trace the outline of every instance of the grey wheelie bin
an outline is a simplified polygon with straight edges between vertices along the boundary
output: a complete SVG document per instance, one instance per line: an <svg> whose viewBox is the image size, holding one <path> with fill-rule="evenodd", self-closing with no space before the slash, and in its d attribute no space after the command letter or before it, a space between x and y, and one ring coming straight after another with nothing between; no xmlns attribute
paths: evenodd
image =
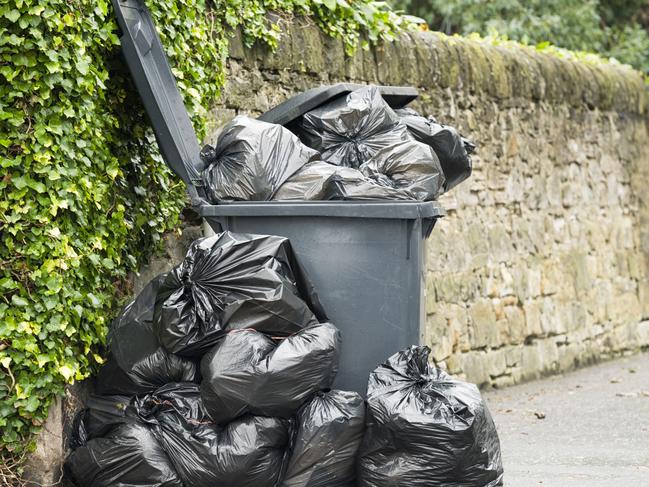
<svg viewBox="0 0 649 487"><path fill-rule="evenodd" d="M365 393L369 372L389 356L409 345L420 343L423 337L425 276L426 272L424 243L444 210L435 202L383 201L379 202L340 201L240 202L209 204L205 201L200 179L203 168L197 139L148 11L141 0L113 0L120 27L123 53L154 129L162 155L173 171L186 183L193 207L217 232L223 229L240 232L288 236L298 258L308 273L328 317L341 330L343 339L341 359L335 387ZM335 97L349 92L355 85L342 84L310 90L262 115L261 119L287 125L302 113ZM407 103L418 94L413 88L382 87L382 93L387 102L397 107Z"/></svg>

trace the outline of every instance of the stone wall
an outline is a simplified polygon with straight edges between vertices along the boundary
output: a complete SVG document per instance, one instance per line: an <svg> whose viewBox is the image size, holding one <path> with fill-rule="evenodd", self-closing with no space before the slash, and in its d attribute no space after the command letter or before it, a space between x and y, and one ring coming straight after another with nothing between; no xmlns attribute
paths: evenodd
<svg viewBox="0 0 649 487"><path fill-rule="evenodd" d="M556 372L649 346L649 243L646 185L649 181L649 138L646 113L646 91L640 76L620 66L596 66L562 60L529 50L498 47L426 33L408 35L398 42L345 58L341 42L326 38L310 25L295 24L287 30L279 51L272 55L261 48L245 49L236 35L232 44L228 80L220 104L213 109L213 141L220 125L238 113L258 114L298 92L322 84L342 81L417 86L422 94L413 107L458 127L479 145L473 176L442 199L449 215L439 222L428 243L427 339L436 361L450 370L484 386L502 386Z"/></svg>

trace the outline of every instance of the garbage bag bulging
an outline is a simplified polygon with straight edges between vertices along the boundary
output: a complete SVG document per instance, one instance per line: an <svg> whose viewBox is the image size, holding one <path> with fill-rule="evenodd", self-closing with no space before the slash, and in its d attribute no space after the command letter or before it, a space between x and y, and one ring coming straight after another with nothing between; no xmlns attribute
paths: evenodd
<svg viewBox="0 0 649 487"><path fill-rule="evenodd" d="M224 424L244 414L253 414L290 418L306 400L318 391L330 388L336 375L339 355L340 334L336 327L328 322L310 326L282 340L277 344L269 337L253 330L242 330L230 333L207 354L202 358L201 367L203 378L201 389L204 404L213 420L219 424Z"/></svg>
<svg viewBox="0 0 649 487"><path fill-rule="evenodd" d="M491 487L501 486L503 473L498 435L486 405L475 385L454 379L428 363L430 348L413 346L392 356L371 374L367 393L367 429L361 448L358 471L360 487L382 487L390 485L421 487L433 485Z"/></svg>
<svg viewBox="0 0 649 487"><path fill-rule="evenodd" d="M200 357L218 341L228 329L256 329L275 336L287 336L325 317L311 285L294 257L288 239L283 237L225 233L197 240L191 246L184 261L169 273L163 285L165 291L158 299L154 321L159 340L167 350L182 356Z"/></svg>
<svg viewBox="0 0 649 487"><path fill-rule="evenodd" d="M86 445L76 449L70 454L65 464L66 471L78 487L104 487L127 486L150 487L185 487L176 473L161 445L146 425L131 422L118 425L102 437L89 440Z"/></svg>
<svg viewBox="0 0 649 487"><path fill-rule="evenodd" d="M153 323L156 300L162 285L166 278L166 274L161 274L152 280L133 301L126 305L111 325L108 336L108 343L110 350L109 359L99 372L97 383L97 391L102 394L140 394L150 392L169 382L194 381L198 369L194 363L169 352L162 347L153 328Z"/></svg>
<svg viewBox="0 0 649 487"><path fill-rule="evenodd" d="M306 165L287 180L279 189L274 196L273 200L414 200L413 195L406 191L393 188L391 182L384 184L367 176L357 169L333 165L323 161L315 161Z"/></svg>
<svg viewBox="0 0 649 487"><path fill-rule="evenodd" d="M282 487L356 487L356 462L358 450L362 440L365 427L365 404L359 393L333 390L328 392L319 392L299 410L295 418L295 431L292 438L290 459Z"/></svg>
<svg viewBox="0 0 649 487"><path fill-rule="evenodd" d="M323 160L336 165L355 168L385 186L388 181L391 187L408 193L413 200L434 200L443 189L445 180L438 157L429 145L419 142L411 135L405 124L384 100L376 86L369 86L354 91L347 95L304 114L297 130L300 137L307 145L321 152Z"/></svg>
<svg viewBox="0 0 649 487"><path fill-rule="evenodd" d="M450 126L441 124L431 117L426 118L409 108L394 110L401 118L415 139L428 145L432 148L438 157L445 177L444 191L448 191L469 177L472 172L472 161L470 155L475 149L475 145L467 139L461 136L455 128Z"/></svg>
<svg viewBox="0 0 649 487"><path fill-rule="evenodd" d="M131 402L132 397L124 395L114 395L110 396L102 395L91 395L86 402L85 408L78 412L74 419L72 429L70 441L70 448L75 449L86 444L89 440L106 435L111 429L118 425L129 421L126 416L126 411Z"/></svg>
<svg viewBox="0 0 649 487"><path fill-rule="evenodd" d="M203 180L209 199L214 203L224 200L270 200L281 185L292 175L307 163L320 157L316 151L306 146L292 133L281 125L271 124L244 116L238 116L228 123L219 137L215 148L211 150L203 150L203 154L209 154L205 161L208 165L203 174Z"/></svg>
<svg viewBox="0 0 649 487"><path fill-rule="evenodd" d="M283 419L248 415L233 421L222 427L217 426L208 416L202 403L199 387L194 384L171 384L150 395L137 400L136 405L140 416L152 426L160 443L185 486L200 487L226 486L249 487L275 487L284 468L289 441L289 422Z"/></svg>

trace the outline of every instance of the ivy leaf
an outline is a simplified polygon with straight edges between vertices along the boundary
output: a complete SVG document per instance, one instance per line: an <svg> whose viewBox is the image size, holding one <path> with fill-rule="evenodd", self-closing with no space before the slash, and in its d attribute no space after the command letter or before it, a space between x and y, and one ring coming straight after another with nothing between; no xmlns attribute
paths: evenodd
<svg viewBox="0 0 649 487"><path fill-rule="evenodd" d="M11 299L12 303L16 306L23 307L27 307L29 304L29 302L23 298L17 295L13 295Z"/></svg>
<svg viewBox="0 0 649 487"><path fill-rule="evenodd" d="M68 381L73 377L74 373L74 371L67 365L63 365L58 368L58 372L63 376L66 381Z"/></svg>
<svg viewBox="0 0 649 487"><path fill-rule="evenodd" d="M87 293L87 296L90 302L93 307L98 308L101 306L101 301L92 293Z"/></svg>
<svg viewBox="0 0 649 487"><path fill-rule="evenodd" d="M86 60L82 61L79 61L76 65L77 70L83 75L87 74L89 70L90 63Z"/></svg>
<svg viewBox="0 0 649 487"><path fill-rule="evenodd" d="M12 9L4 13L5 17L12 22L17 22L21 15L20 11L16 9Z"/></svg>

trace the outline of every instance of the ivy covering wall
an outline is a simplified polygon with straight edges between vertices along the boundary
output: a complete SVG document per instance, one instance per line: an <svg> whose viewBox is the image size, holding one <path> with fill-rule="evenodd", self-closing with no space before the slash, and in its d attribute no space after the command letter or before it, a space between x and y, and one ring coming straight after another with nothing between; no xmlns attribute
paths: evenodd
<svg viewBox="0 0 649 487"><path fill-rule="evenodd" d="M8 0L0 4L0 280L0 458L7 462L32 448L34 435L44 422L51 399L62 392L66 383L86 378L103 362L102 347L110 320L123 300L125 277L154 251L163 233L172 229L185 202L184 187L168 170L157 153L154 139L120 56L117 27L109 0ZM361 36L369 42L393 37L405 21L378 2L362 0L282 0L167 0L149 3L198 135L204 135L206 109L217 97L224 80L228 28L240 26L248 44L258 40L273 48L280 42L280 27L268 20L268 11L280 11L277 22L290 21L291 15L307 15L327 33L344 39L348 53L359 45Z"/></svg>

